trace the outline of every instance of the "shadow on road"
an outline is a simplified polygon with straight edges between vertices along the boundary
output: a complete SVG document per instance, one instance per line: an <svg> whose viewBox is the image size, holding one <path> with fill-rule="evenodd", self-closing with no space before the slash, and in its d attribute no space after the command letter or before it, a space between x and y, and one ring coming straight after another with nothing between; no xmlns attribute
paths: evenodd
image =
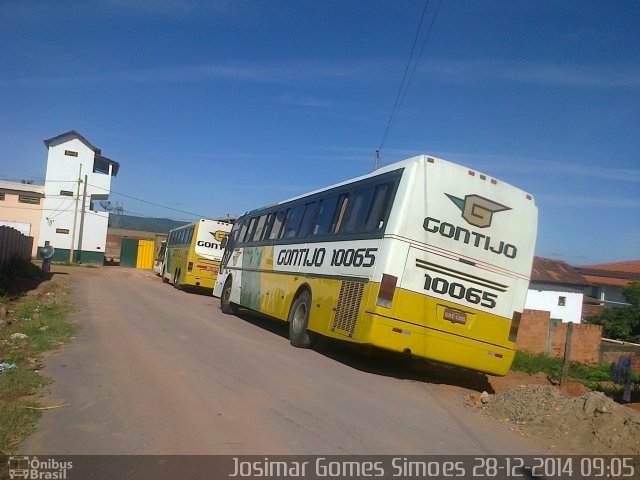
<svg viewBox="0 0 640 480"><path fill-rule="evenodd" d="M312 349L325 356L350 367L364 372L396 378L432 384L441 384L460 387L480 392L485 391L491 394L495 392L489 381L487 375L458 367L412 358L405 355L350 343L325 337L320 337ZM288 340L288 324L252 311L241 309L237 316L246 322L275 334Z"/></svg>
<svg viewBox="0 0 640 480"><path fill-rule="evenodd" d="M47 281L58 275L67 275L67 273L57 272L44 272L38 264L17 259L9 262L0 272L0 293L13 297L17 297L25 294L29 291L37 289L42 283Z"/></svg>

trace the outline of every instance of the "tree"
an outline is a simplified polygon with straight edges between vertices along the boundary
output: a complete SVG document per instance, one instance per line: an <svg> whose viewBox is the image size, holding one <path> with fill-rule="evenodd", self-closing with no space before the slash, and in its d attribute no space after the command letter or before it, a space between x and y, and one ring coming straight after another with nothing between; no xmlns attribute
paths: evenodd
<svg viewBox="0 0 640 480"><path fill-rule="evenodd" d="M622 296L629 305L614 307L607 307L600 315L587 318L585 322L603 326L603 336L609 338L626 341L640 343L640 281L634 281L621 289Z"/></svg>

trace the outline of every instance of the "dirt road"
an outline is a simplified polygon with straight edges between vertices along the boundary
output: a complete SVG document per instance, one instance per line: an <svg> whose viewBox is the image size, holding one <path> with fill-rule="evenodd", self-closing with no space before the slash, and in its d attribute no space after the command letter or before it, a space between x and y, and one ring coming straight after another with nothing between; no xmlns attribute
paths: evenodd
<svg viewBox="0 0 640 480"><path fill-rule="evenodd" d="M49 405L70 404L66 407L46 411L36 431L21 448L23 454L470 454L532 454L546 451L495 422L466 411L458 397L426 381L423 373L389 365L343 345L330 343L315 351L290 347L284 324L250 315L228 316L221 313L218 298L177 291L147 271L115 268L73 268L65 269L69 274L73 302L80 310L71 318L83 326L76 340L47 359L46 374L55 380L43 402ZM456 376L438 381L456 384Z"/></svg>

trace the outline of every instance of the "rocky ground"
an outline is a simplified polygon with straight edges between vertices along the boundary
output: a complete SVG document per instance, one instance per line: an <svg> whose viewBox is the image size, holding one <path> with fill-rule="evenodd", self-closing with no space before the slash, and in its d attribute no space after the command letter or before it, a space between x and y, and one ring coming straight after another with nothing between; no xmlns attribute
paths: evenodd
<svg viewBox="0 0 640 480"><path fill-rule="evenodd" d="M563 453L590 454L640 454L640 412L617 403L600 392L587 391L580 394L579 390L589 390L584 387L570 389L564 393L556 386L547 384L541 380L542 376L529 376L534 384L526 383L495 394L471 394L466 397L467 405L508 424L510 429L517 431L526 436L536 437L550 448L556 448Z"/></svg>

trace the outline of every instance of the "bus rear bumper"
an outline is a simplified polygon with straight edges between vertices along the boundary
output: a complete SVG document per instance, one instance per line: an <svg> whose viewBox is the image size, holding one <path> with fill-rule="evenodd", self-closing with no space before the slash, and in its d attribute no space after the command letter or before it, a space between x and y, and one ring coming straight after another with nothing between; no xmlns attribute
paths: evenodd
<svg viewBox="0 0 640 480"><path fill-rule="evenodd" d="M209 277L204 277L187 273L185 277L183 284L193 286L209 289L213 289L216 280Z"/></svg>
<svg viewBox="0 0 640 480"><path fill-rule="evenodd" d="M398 352L410 353L416 357L458 366L498 376L507 375L516 352L512 349L502 347L465 337L384 317L374 314L367 314L369 326L368 333L361 343Z"/></svg>

